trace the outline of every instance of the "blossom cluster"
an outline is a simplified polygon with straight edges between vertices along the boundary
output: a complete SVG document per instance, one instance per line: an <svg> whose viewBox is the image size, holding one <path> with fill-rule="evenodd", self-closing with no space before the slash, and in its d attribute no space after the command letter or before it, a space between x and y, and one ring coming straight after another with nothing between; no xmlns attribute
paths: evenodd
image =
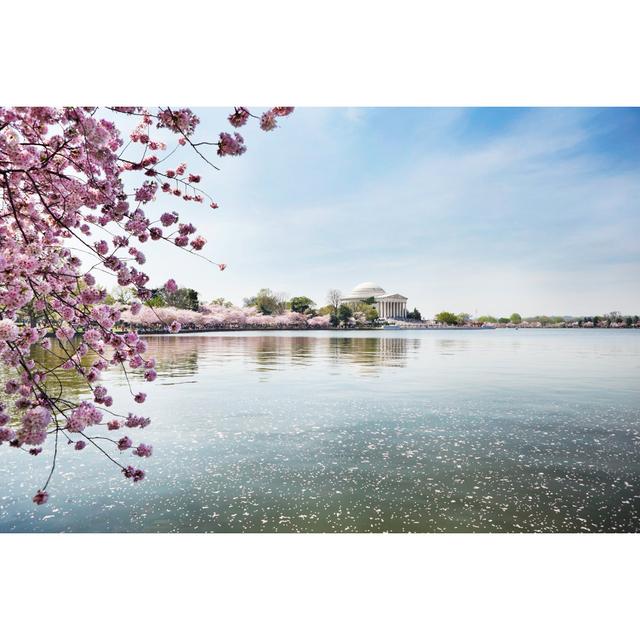
<svg viewBox="0 0 640 640"><path fill-rule="evenodd" d="M261 313L254 307L243 308L212 304L203 306L197 311L167 307L151 308L146 306L137 314L133 314L130 309L123 309L120 313L120 321L125 326L130 326L142 331L154 331L161 330L174 323L182 329L195 330L245 328L316 328L321 329L330 327L330 317L326 315L312 316L290 311L275 315L266 315Z"/></svg>
<svg viewBox="0 0 640 640"><path fill-rule="evenodd" d="M217 143L192 139L201 120L188 108L113 107L109 110L133 121L127 143L113 120L96 107L0 107L0 366L12 372L3 389L9 400L0 405L0 441L38 456L43 446L65 440L79 451L92 444L104 451L95 440L98 429L143 428L149 425L148 417L118 413L106 387L100 381L107 367L144 370L143 381L152 382L157 376L154 359L147 355L147 346L134 329L122 335L123 311L106 303L106 288L97 283L96 272L133 291L136 298L127 309L124 317L144 319L149 309L143 304L151 298L150 277L141 269L147 259L140 246L149 241L165 241L192 253L201 251L207 242L192 223L179 220L179 214L171 210L154 221L148 210L163 193L200 203L208 197L201 187L201 175L189 171L185 163L165 169L167 142L157 136L177 135L177 148L185 145L210 164L200 145L218 145L218 156L239 155L247 149L242 135L223 133ZM59 370L73 372L86 388L86 397L79 402L65 396ZM59 343L61 356L56 367L46 366L34 357L36 346L49 352L53 342ZM113 442L114 448L144 458L151 456L152 445L132 442L123 449L122 440ZM144 477L144 471L115 461L125 476L137 482ZM243 126L252 114L243 107L230 116L232 126ZM48 479L32 499L37 505L46 504L53 467ZM166 317L166 326L179 332L182 322L178 317ZM143 404L147 393L131 388L132 399ZM287 108L273 108L274 117L288 116ZM208 261L223 271L226 265ZM212 208L219 206L209 198ZM143 322L128 322L143 327Z"/></svg>
<svg viewBox="0 0 640 640"><path fill-rule="evenodd" d="M294 107L274 107L264 112L259 118L261 128L266 131L270 131L277 127L277 118L288 116L294 111ZM230 115L228 119L231 125L237 128L245 125L252 114L246 107L236 107L233 114ZM240 136L239 143L244 142ZM222 139L223 134L221 134L221 143Z"/></svg>

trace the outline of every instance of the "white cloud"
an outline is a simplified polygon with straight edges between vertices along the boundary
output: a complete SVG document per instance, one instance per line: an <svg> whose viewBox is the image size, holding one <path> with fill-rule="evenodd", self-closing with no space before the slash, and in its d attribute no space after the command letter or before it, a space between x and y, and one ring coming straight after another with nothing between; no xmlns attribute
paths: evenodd
<svg viewBox="0 0 640 640"><path fill-rule="evenodd" d="M437 110L411 129L369 110L299 109L275 131L266 135L253 126L246 134L249 151L241 158L222 159L220 173L202 169L204 186L220 201L221 209L214 213L189 207L188 212L208 240L207 253L231 266L223 274L186 256L174 256L169 248L153 246L149 252L150 271L161 281L176 273L179 281L199 289L205 299L220 295L239 301L263 285L294 294L305 293L321 303L329 287L348 289L361 280L378 280L383 287L409 295L409 303L430 314L443 308L496 313L589 313L610 310L637 311L640 306L636 285L629 276L638 276L640 177L638 168L612 171L597 155L585 153L582 147L592 134L587 112L572 110L533 110L515 121L509 130L479 140L466 137L463 110ZM217 123L202 129L211 138L224 128L223 111L203 113L203 121Z"/></svg>

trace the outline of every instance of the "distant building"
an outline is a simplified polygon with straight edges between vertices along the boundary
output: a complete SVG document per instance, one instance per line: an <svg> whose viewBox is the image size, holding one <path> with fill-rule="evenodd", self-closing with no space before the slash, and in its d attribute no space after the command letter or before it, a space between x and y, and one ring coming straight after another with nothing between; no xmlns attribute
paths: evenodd
<svg viewBox="0 0 640 640"><path fill-rule="evenodd" d="M351 293L342 298L341 302L348 305L367 300L373 298L379 317L383 319L402 319L406 318L407 312L406 303L408 298L400 294L388 294L378 285L372 282L365 282L356 286Z"/></svg>

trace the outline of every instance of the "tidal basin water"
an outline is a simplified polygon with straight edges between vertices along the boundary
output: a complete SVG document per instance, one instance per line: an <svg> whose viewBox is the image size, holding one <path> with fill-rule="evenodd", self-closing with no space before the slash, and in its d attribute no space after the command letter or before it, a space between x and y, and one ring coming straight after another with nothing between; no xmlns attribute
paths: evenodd
<svg viewBox="0 0 640 640"><path fill-rule="evenodd" d="M104 379L120 408L152 416L152 425L143 431L124 429L129 437L154 444L154 457L141 460L126 452L114 454L124 463L142 465L148 477L135 486L91 446L80 452L62 443L47 505L36 507L30 499L47 475L52 453L33 457L5 445L0 447L0 531L148 532L640 532L640 330L550 330L211 333L147 338L150 352L157 358L159 377L152 385L132 376L133 385L150 395L143 407L132 403L122 374L111 372ZM68 378L69 393L82 398L80 387Z"/></svg>

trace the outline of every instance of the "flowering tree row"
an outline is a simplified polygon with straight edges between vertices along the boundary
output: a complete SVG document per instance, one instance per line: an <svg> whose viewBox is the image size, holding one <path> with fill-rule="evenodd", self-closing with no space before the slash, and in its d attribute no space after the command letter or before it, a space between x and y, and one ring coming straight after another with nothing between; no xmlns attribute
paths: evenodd
<svg viewBox="0 0 640 640"><path fill-rule="evenodd" d="M125 327L134 327L141 330L161 330L167 327L178 325L182 329L201 329L261 327L298 328L326 328L330 326L330 317L326 315L312 316L296 312L288 311L275 315L266 315L259 312L255 307L243 308L214 305L204 305L197 311L165 307L153 308L145 307L134 314L129 308L119 311L120 318L119 322Z"/></svg>
<svg viewBox="0 0 640 640"><path fill-rule="evenodd" d="M201 188L201 175L191 172L184 162L176 164L171 155L183 146L215 169L215 157L238 156L246 151L245 139L237 130L254 117L264 131L272 131L280 118L291 114L293 107L275 107L258 116L239 106L227 119L235 131L222 131L216 140L200 140L195 136L200 119L188 108L111 107L103 110L92 107L0 108L0 363L14 372L2 390L8 399L0 403L0 442L36 456L50 443L54 451L48 475L33 498L36 505L46 503L60 443L66 441L79 451L88 446L98 448L134 483L144 478L143 470L119 460L118 451L129 450L142 459L151 455L152 446L124 437L97 436L100 425L110 432L122 429L141 429L149 425L148 417L118 412L106 387L100 383L101 374L110 366L144 370L147 382L156 379L155 363L135 330L123 334L115 330L122 317L119 309L105 303L106 289L98 284L98 278L135 290L136 299L127 312L140 315L151 295L142 246L149 242L169 243L179 250L199 255L206 242L194 225L174 210L178 201L218 207L217 202ZM88 399L78 402L66 396L57 374L62 369L73 370L86 386ZM174 204L161 214L154 217L152 202L164 196ZM46 365L34 356L34 345L51 354L56 364ZM115 123L124 119L131 124L126 139ZM145 402L146 393L129 388L137 403ZM181 324L178 317L168 323L168 330L178 331ZM53 330L59 343L54 350L47 333ZM204 258L222 271L226 265Z"/></svg>

